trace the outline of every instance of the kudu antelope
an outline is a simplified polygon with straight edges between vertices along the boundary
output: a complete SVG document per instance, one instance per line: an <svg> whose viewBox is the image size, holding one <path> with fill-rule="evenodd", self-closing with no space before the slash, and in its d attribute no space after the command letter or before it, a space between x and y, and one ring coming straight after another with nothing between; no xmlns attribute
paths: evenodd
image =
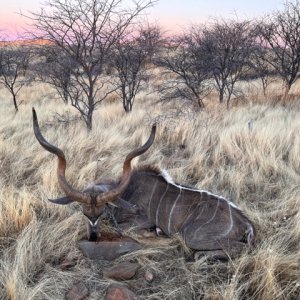
<svg viewBox="0 0 300 300"><path fill-rule="evenodd" d="M131 165L132 159L146 152L152 144L155 138L156 126L153 126L150 136L145 144L129 153L125 159L123 166L123 173L120 180L107 183L98 183L90 186L82 192L75 190L67 181L65 177L66 161L63 151L47 142L41 134L35 110L33 108L33 125L36 138L45 149L58 157L58 163L57 174L59 183L66 196L62 198L51 200L51 202L64 205L76 201L82 205L84 214L88 220L88 229L89 239L94 241L98 238L99 226L99 219L108 203L116 203L115 214L116 220L120 223L125 222L149 229L155 227L160 228L165 235L172 235L178 233L182 236L187 246L195 250L199 250L203 253L211 254L216 253L227 256L234 256L238 254L246 247L252 248L255 237L255 229L251 222L236 205L222 197L209 192L180 185L174 182L167 172L152 166L139 167L132 170Z"/></svg>

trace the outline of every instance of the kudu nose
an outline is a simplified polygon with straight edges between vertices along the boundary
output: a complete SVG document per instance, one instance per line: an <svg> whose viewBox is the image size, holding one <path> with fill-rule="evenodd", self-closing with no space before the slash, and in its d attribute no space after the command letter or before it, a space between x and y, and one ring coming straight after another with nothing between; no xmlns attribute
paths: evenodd
<svg viewBox="0 0 300 300"><path fill-rule="evenodd" d="M92 225L91 222L88 226L88 240L91 241L97 241L97 238L100 237L100 233L97 225Z"/></svg>

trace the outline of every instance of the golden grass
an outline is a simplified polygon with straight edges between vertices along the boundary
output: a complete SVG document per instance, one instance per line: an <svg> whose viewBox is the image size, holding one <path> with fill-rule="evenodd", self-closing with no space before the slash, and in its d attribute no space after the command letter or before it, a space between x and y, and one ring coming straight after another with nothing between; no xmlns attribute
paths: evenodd
<svg viewBox="0 0 300 300"><path fill-rule="evenodd" d="M64 150L68 161L67 177L77 188L84 188L89 182L116 179L120 174L124 157L133 148L144 142L149 134L151 123L155 120L159 122L155 143L147 153L137 159L134 163L152 163L168 170L177 182L207 189L234 200L257 225L257 244L253 252L229 262L210 262L205 257L195 261L188 259L189 251L183 248L180 239L170 239L162 238L145 241L146 248L118 259L137 261L142 265L141 271L150 270L155 275L153 283L144 283L140 280L135 280L136 285L132 289L143 299L299 299L300 289L300 124L300 99L295 98L283 105L274 103L275 96L270 93L269 99L265 99L252 88L247 101L227 111L224 107L209 104L205 111L194 113L186 109L176 113L175 104L153 105L155 96L144 93L139 96L131 114L126 114L118 101L112 101L103 105L95 114L93 131L89 134L81 122L60 123L55 118L55 113L77 115L73 108L53 99L55 93L46 85L25 87L21 94L22 103L19 113L15 114L8 93L0 89L0 291L0 299L64 299L66 292L75 282L82 281L89 287L91 294L89 299L101 299L110 281L103 278L101 270L107 262L92 262L83 257L77 247L77 242L85 233L84 219L75 203L66 207L49 204L47 198L61 196L56 179L56 158L42 149L35 139L32 130L31 107L35 105L43 132L47 139ZM64 271L59 264L66 259L73 260L75 266ZM253 120L253 131L249 132L247 123ZM215 101L215 95L209 99Z"/></svg>

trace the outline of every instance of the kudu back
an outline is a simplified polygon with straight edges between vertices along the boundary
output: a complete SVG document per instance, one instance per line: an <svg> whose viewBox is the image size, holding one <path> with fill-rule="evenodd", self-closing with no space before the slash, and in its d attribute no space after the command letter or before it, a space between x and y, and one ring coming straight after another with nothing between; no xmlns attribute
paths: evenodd
<svg viewBox="0 0 300 300"><path fill-rule="evenodd" d="M48 151L54 154L58 157L57 175L59 184L66 196L49 201L53 203L65 205L75 201L80 203L88 220L88 234L89 240L95 241L99 235L99 219L110 204L114 206L114 215L118 223L128 223L132 226L149 229L155 227L160 228L165 235L180 234L189 248L209 254L214 253L221 253L227 256L238 256L245 248L252 249L255 239L255 229L252 223L236 205L224 198L206 191L180 185L174 182L167 172L153 166L145 166L132 169L131 164L132 159L146 152L153 143L157 126L153 125L150 136L144 145L130 152L123 163L123 173L120 180L107 183L92 184L82 192L75 190L67 181L65 177L66 161L63 151L45 140L40 131L36 113L33 108L33 126L35 135L40 144Z"/></svg>

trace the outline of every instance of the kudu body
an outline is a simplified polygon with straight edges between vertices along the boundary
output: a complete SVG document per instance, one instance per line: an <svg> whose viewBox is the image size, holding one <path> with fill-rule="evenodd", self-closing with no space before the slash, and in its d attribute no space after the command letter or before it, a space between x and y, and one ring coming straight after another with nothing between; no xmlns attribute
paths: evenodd
<svg viewBox="0 0 300 300"><path fill-rule="evenodd" d="M249 220L236 205L222 197L213 194L207 191L201 190L179 185L175 183L166 171L161 171L150 166L133 171L128 187L122 195L122 199L134 205L138 208L138 213L134 215L123 209L119 209L116 216L119 223L125 222L129 222L134 225L146 228L150 228L155 226L161 229L164 234L171 235L178 233L182 236L187 246L192 249L206 251L224 250L233 255L237 252L239 252L247 245L251 247L254 243L255 231L253 224Z"/></svg>
<svg viewBox="0 0 300 300"><path fill-rule="evenodd" d="M57 155L59 161L58 166L58 177L59 183L66 195L65 197L49 201L59 204L67 204L74 201L81 203L85 215L88 219L89 240L96 240L98 236L99 218L108 204L115 203L114 214L119 224L125 223L142 228L159 227L165 235L180 234L189 248L208 253L219 252L232 256L239 254L244 248L253 246L255 235L255 228L249 219L231 202L222 197L218 196L206 191L183 186L175 183L167 172L151 166L147 166L131 169L131 160L147 151L154 141L156 127L153 126L149 139L143 146L129 153L126 158L123 167L123 174L119 182L101 183L92 185L82 192L75 191L67 182L64 175L66 164L63 152L56 147L48 143L43 137L40 132L35 112L33 109L33 119L35 135L42 146L47 150Z"/></svg>

